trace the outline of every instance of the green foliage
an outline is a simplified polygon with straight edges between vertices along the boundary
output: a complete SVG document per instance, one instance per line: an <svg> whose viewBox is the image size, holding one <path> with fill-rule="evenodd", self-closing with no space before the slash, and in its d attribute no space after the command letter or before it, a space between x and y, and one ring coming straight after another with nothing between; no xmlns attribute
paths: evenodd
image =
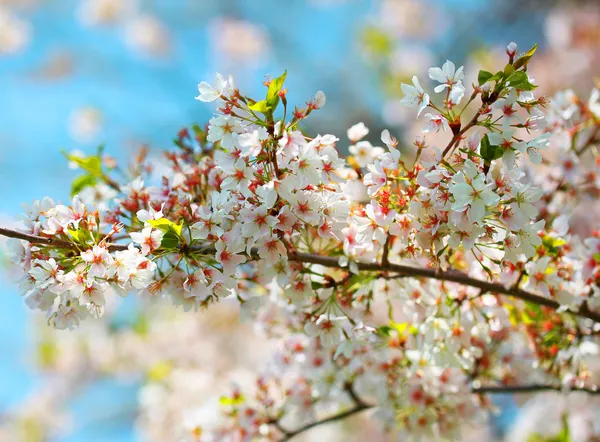
<svg viewBox="0 0 600 442"><path fill-rule="evenodd" d="M239 395L235 397L230 397L224 396L220 397L219 401L220 405L225 406L231 406L233 407L238 406L243 404L245 400L245 398L243 395Z"/></svg>
<svg viewBox="0 0 600 442"><path fill-rule="evenodd" d="M177 224L172 221L165 218L161 218L156 220L148 220L147 222L153 227L166 233L172 232L178 236L181 236L183 224Z"/></svg>
<svg viewBox="0 0 600 442"><path fill-rule="evenodd" d="M496 145L492 145L490 142L487 133L482 139L480 145L480 154L483 159L489 164L493 160L501 158L504 152L503 148Z"/></svg>
<svg viewBox="0 0 600 442"><path fill-rule="evenodd" d="M71 188L71 196L74 196L78 194L85 188L91 186L95 186L98 181L96 177L90 174L85 174L77 177L73 180Z"/></svg>
<svg viewBox="0 0 600 442"><path fill-rule="evenodd" d="M526 66L536 51L538 46L537 44L533 44L535 45L528 51L516 60L513 64L516 70L526 67Z"/></svg>
<svg viewBox="0 0 600 442"><path fill-rule="evenodd" d="M99 179L104 179L105 176L102 170L102 155L103 147L102 145L97 148L97 154L89 157L81 157L74 155L72 155L64 151L62 153L68 160L76 164L87 173L76 177L73 182L71 188L71 196L79 194L84 188L96 185Z"/></svg>
<svg viewBox="0 0 600 442"><path fill-rule="evenodd" d="M551 236L547 235L543 237L543 245L547 252L551 255L555 256L558 252L560 247L566 244L565 240L561 238L555 238Z"/></svg>
<svg viewBox="0 0 600 442"><path fill-rule="evenodd" d="M69 234L76 242L81 243L85 243L86 241L85 234L86 236L86 231L82 229L74 230L69 228L67 230Z"/></svg>
<svg viewBox="0 0 600 442"><path fill-rule="evenodd" d="M418 330L412 323L409 327L408 323L397 323L393 321L390 321L389 325L384 325L377 328L377 332L380 336L384 337L388 337L393 335L404 336L409 334L414 335L418 334Z"/></svg>
<svg viewBox="0 0 600 442"><path fill-rule="evenodd" d="M495 75L490 72L484 70L480 70L478 76L478 81L480 86L488 82L492 81L496 81L496 82L500 81L504 79L505 73L502 71L498 71Z"/></svg>
<svg viewBox="0 0 600 442"><path fill-rule="evenodd" d="M386 57L391 54L394 45L390 36L380 28L375 26L368 26L363 31L361 37L362 42L366 49L376 57Z"/></svg>
<svg viewBox="0 0 600 442"><path fill-rule="evenodd" d="M478 82L480 86L484 84L492 78L493 74L490 72L484 70L480 70L478 76Z"/></svg>
<svg viewBox="0 0 600 442"><path fill-rule="evenodd" d="M161 247L167 249L171 249L179 247L180 238L182 238L182 233L183 223L177 224L165 218L161 218L156 220L148 220L147 222L153 227L165 233L161 241Z"/></svg>
<svg viewBox="0 0 600 442"><path fill-rule="evenodd" d="M528 91L534 90L537 86L529 82L527 74L523 71L516 71L507 78L507 80L511 86L517 88L521 90Z"/></svg>
<svg viewBox="0 0 600 442"><path fill-rule="evenodd" d="M528 442L573 442L570 436L570 432L566 412L562 416L562 429L557 435L548 437L542 435L538 433L533 434L528 438Z"/></svg>
<svg viewBox="0 0 600 442"><path fill-rule="evenodd" d="M253 111L265 114L270 118L279 104L280 98L279 94L287 76L287 70L282 75L271 80L268 89L266 99L258 102L252 100L248 100L248 107Z"/></svg>

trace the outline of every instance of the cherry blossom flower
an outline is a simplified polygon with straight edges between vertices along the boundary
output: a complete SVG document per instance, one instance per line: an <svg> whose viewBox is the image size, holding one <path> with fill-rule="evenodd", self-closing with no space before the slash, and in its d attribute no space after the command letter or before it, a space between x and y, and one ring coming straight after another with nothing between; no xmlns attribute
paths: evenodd
<svg viewBox="0 0 600 442"><path fill-rule="evenodd" d="M414 86L407 85L403 83L401 86L402 91L404 94L404 98L400 102L401 104L412 107L418 106L417 118L425 108L429 105L430 99L429 95L425 93L419 82L417 76L413 76L412 81Z"/></svg>
<svg viewBox="0 0 600 442"><path fill-rule="evenodd" d="M158 229L154 229L151 227L146 227L140 232L134 232L130 233L131 239L136 243L141 245L141 250L143 255L147 255L152 252L156 249L160 247L161 243L164 233Z"/></svg>
<svg viewBox="0 0 600 442"><path fill-rule="evenodd" d="M369 129L365 126L363 122L361 122L354 125L347 130L347 135L351 142L355 143L359 141L363 138L369 133Z"/></svg>
<svg viewBox="0 0 600 442"><path fill-rule="evenodd" d="M433 67L429 69L428 74L431 79L442 83L433 89L437 93L443 92L447 88L451 90L456 87L460 87L462 79L464 78L463 68L462 66L457 70L453 62L447 60L441 68L437 67Z"/></svg>
<svg viewBox="0 0 600 442"><path fill-rule="evenodd" d="M198 90L200 94L196 98L197 100L205 102L212 102L218 99L222 96L224 90L227 86L228 82L220 73L217 73L215 79L214 87L206 82L202 82L198 84Z"/></svg>

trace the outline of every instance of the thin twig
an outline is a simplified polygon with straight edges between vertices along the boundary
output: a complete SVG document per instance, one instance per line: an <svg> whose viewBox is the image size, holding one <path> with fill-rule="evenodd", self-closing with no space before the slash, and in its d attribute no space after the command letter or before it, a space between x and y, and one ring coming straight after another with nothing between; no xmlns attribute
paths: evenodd
<svg viewBox="0 0 600 442"><path fill-rule="evenodd" d="M289 441L296 436L318 426L342 420L359 413L363 411L374 407L374 405L361 404L363 405L357 405L347 410L323 419L314 421L305 425L301 427L296 430L287 432L283 438L278 442L285 442Z"/></svg>
<svg viewBox="0 0 600 442"><path fill-rule="evenodd" d="M600 395L600 390L597 386L589 387L568 387L564 388L560 386L539 384L530 384L528 385L502 386L485 386L474 388L472 389L473 393L490 394L508 394L531 393L544 391L573 392L584 392L593 395Z"/></svg>
<svg viewBox="0 0 600 442"><path fill-rule="evenodd" d="M503 386L490 386L474 387L470 390L475 394L523 394L540 392L544 391L573 392L584 392L593 395L600 395L600 390L596 387L572 387L565 390L560 386L540 384L529 384L527 385ZM284 435L280 442L287 442L296 436L318 426L325 424L342 420L368 409L375 408L376 405L366 403L355 394L350 383L346 388L354 402L355 406L345 411L333 415L323 419L313 421L293 431L284 430L278 425L278 421L270 423L276 426Z"/></svg>

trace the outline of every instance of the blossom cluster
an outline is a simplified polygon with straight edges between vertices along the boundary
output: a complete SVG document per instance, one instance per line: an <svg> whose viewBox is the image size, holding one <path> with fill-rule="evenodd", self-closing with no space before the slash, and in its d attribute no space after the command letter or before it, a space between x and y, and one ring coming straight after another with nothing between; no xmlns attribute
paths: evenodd
<svg viewBox="0 0 600 442"><path fill-rule="evenodd" d="M363 122L347 130L349 158L340 155L340 138L330 134L309 136L299 128L305 119L325 105L325 94L318 92L302 106L288 109L286 75L265 79L266 97L259 101L243 95L232 80L217 73L214 83L200 82L197 100L218 105L206 128L185 128L177 135L175 150L156 160L143 148L129 168L132 179L122 184L112 178L113 161L104 159L101 149L96 156L66 155L83 173L73 182L73 202L68 206L45 199L28 208L22 233L12 242L13 262L20 264L27 305L45 312L49 323L58 328L75 328L86 315L101 316L107 295L136 292L143 298L165 298L186 311L203 309L228 298L239 301L242 318L251 318L268 335L283 341L266 373L258 378L253 396L236 390L221 402L222 414L212 427L188 419L182 440L276 440L334 407L376 408L374 415L387 429L436 438L457 438L465 421L483 421L491 405L480 385L508 386L535 381L553 388L586 388L591 374L582 361L583 347L593 342L600 305L600 242L597 231L578 231L571 225L581 201L597 198L600 185L596 145L600 140L599 91L584 101L568 90L552 100L535 96L536 83L526 70L536 48L519 55L513 42L507 47L508 63L495 74L482 70L469 88L463 69L450 61L429 70L432 92L415 76L411 85L403 84L404 102L426 121L410 153L385 129L374 145ZM445 132L449 141L440 147L429 145L428 136Z"/></svg>

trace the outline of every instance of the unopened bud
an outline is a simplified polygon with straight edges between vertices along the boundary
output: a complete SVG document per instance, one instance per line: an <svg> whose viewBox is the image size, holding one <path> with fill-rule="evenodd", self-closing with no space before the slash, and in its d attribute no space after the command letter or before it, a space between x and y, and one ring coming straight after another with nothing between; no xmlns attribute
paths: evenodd
<svg viewBox="0 0 600 442"><path fill-rule="evenodd" d="M318 91L315 95L314 104L314 109L318 109L322 108L325 105L326 101L326 97L323 91Z"/></svg>
<svg viewBox="0 0 600 442"><path fill-rule="evenodd" d="M509 56L513 56L516 55L517 49L517 44L514 42L512 42L507 45L506 51Z"/></svg>
<svg viewBox="0 0 600 442"><path fill-rule="evenodd" d="M517 52L517 44L514 42L512 42L507 45L506 52L509 57L509 62L511 65L514 61L514 58Z"/></svg>

